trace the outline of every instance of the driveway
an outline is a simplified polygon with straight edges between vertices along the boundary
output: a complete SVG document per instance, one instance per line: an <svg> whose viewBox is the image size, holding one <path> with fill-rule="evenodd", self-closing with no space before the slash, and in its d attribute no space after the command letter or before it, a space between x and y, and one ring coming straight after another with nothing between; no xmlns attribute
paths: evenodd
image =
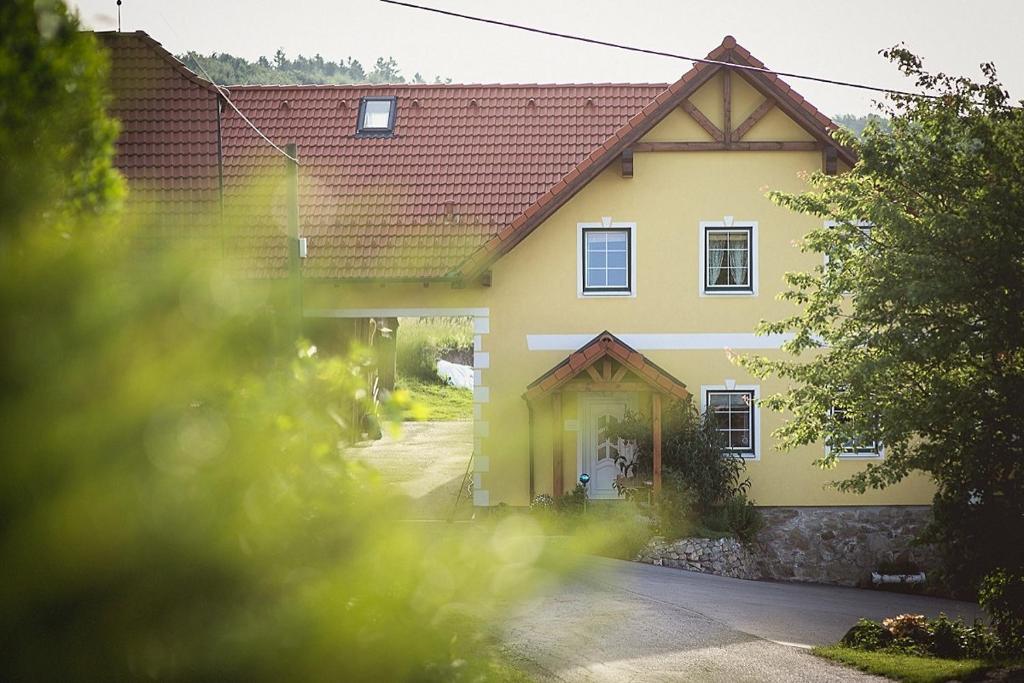
<svg viewBox="0 0 1024 683"><path fill-rule="evenodd" d="M372 466L379 471L384 481L393 484L410 498L406 518L416 520L445 520L451 512L464 477L473 446L472 421L404 422L397 438L386 433L381 439L349 447L348 454ZM464 520L472 515L472 504L464 491L455 518Z"/></svg>
<svg viewBox="0 0 1024 683"><path fill-rule="evenodd" d="M586 568L512 612L503 626L503 638L512 657L539 680L586 681L885 681L817 658L807 652L808 647L836 642L859 617L879 618L909 611L934 616L940 612L972 618L982 615L976 605L932 598L827 586L747 581L593 557Z"/></svg>

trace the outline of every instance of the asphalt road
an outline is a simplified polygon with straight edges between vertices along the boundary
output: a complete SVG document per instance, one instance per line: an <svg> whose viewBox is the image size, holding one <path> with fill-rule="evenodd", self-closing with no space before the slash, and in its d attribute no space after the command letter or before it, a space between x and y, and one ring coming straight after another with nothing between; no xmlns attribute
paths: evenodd
<svg viewBox="0 0 1024 683"><path fill-rule="evenodd" d="M836 642L859 617L879 618L907 612L936 616L939 612L971 618L981 615L976 605L923 597L817 585L746 581L594 557L585 569L513 611L503 626L503 637L510 653L520 665L540 680L577 681L851 681L885 681L818 658L806 652L810 646Z"/></svg>

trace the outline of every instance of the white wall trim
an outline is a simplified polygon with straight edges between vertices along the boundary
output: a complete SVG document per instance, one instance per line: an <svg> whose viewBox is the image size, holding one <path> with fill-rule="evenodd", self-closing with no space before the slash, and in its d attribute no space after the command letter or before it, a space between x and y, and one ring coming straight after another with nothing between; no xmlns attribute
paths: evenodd
<svg viewBox="0 0 1024 683"><path fill-rule="evenodd" d="M702 297L719 297L723 296L746 297L757 296L759 289L759 263L758 222L746 220L737 221L731 216L725 216L723 221L700 221L698 228L698 295ZM751 228L750 261L750 275L752 287L752 291L705 291L706 269L706 228L747 228Z"/></svg>
<svg viewBox="0 0 1024 683"><path fill-rule="evenodd" d="M489 308L336 308L326 309L306 309L303 313L305 317L314 318L356 318L379 317L453 317L472 316L478 318L485 318L489 316Z"/></svg>
<svg viewBox="0 0 1024 683"><path fill-rule="evenodd" d="M707 391L752 391L755 403L752 411L753 415L752 419L753 433L753 452L742 456L747 460L760 461L762 449L761 447L762 439L760 415L760 407L758 403L760 396L760 385L740 385L730 381L728 385L724 383L720 385L700 385L700 397L701 413L707 412Z"/></svg>
<svg viewBox="0 0 1024 683"><path fill-rule="evenodd" d="M610 217L602 217L601 222L585 222L577 223L576 259L577 263L577 297L589 299L594 298L635 298L637 294L637 226L635 222L626 222L612 221ZM630 229L630 292L584 292L583 243L583 229Z"/></svg>
<svg viewBox="0 0 1024 683"><path fill-rule="evenodd" d="M782 344L794 338L792 333L761 335L750 333L615 333L618 338L639 351L654 350L715 350L776 349L781 348ZM527 334L526 338L528 351L576 351L600 333L596 331L592 334Z"/></svg>

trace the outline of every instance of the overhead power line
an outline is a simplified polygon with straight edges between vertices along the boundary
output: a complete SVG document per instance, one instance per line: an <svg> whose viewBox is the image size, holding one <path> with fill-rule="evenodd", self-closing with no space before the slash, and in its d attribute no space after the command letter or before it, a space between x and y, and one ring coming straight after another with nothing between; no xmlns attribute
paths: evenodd
<svg viewBox="0 0 1024 683"><path fill-rule="evenodd" d="M193 54L193 61L200 69L206 78L217 90L226 103L231 107L240 118L266 142L279 153L297 165L300 165L298 159L290 154L285 150L274 142L253 123L232 101L227 90L216 83L204 67L199 59L197 54Z"/></svg>
<svg viewBox="0 0 1024 683"><path fill-rule="evenodd" d="M781 71L705 58L688 56L670 52L650 49L564 33L477 16L396 0L379 0L384 3L487 24L510 28L527 32L628 51L704 64L724 66L734 69L756 72L863 90L880 93L932 99L941 99L939 95L912 92L810 75Z"/></svg>
<svg viewBox="0 0 1024 683"><path fill-rule="evenodd" d="M230 98L229 92L212 78L199 59L198 53L193 53L193 61L199 68L204 76L214 87L225 101L246 124L277 152L298 166L300 164L297 158L291 155L273 141L254 124L233 102ZM181 42L181 38L174 27L157 7L157 13L164 22Z"/></svg>

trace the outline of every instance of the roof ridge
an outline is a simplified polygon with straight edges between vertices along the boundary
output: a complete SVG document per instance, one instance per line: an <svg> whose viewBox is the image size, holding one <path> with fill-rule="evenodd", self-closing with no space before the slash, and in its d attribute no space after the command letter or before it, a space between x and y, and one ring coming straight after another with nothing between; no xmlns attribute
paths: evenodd
<svg viewBox="0 0 1024 683"><path fill-rule="evenodd" d="M221 86L231 89L255 90L316 89L396 89L401 88L424 89L436 88L441 89L470 88L520 88L525 89L548 88L624 87L649 88L665 88L671 84L658 82L570 82L568 83L410 83L400 83L378 84L371 83L319 84L237 84Z"/></svg>

